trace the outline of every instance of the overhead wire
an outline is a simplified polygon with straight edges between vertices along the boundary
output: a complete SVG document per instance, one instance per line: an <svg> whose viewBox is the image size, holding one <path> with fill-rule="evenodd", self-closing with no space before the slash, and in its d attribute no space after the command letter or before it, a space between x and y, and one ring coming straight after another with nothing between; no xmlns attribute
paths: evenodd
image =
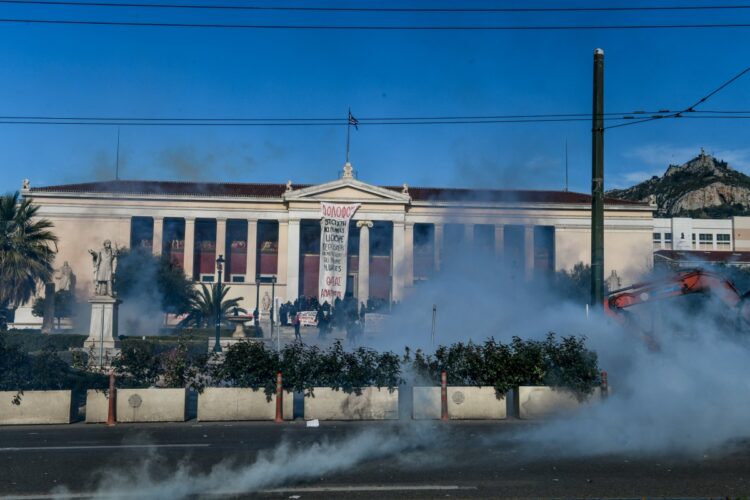
<svg viewBox="0 0 750 500"><path fill-rule="evenodd" d="M693 104L682 110L672 113L661 115L656 115L649 118L607 126L604 127L604 130L617 128L639 124L661 119L669 119L682 118L686 117L686 113L691 113L696 112L694 108L703 103L736 81L750 71L750 65L726 81L710 92L699 99Z"/></svg>
<svg viewBox="0 0 750 500"><path fill-rule="evenodd" d="M750 28L750 23L713 23L691 24L638 24L616 25L342 25L276 24L244 24L155 22L133 21L75 20L20 18L0 18L0 23L97 26L145 27L220 29L286 30L301 30L310 31L314 30L343 31L569 31L592 30L645 30L668 29L705 29Z"/></svg>
<svg viewBox="0 0 750 500"><path fill-rule="evenodd" d="M666 11L746 10L750 8L748 4L701 5L665 5L643 6L577 7L350 7L270 5L192 4L121 2L74 1L31 0L0 0L0 4L36 5L44 6L126 8L205 10L266 11L317 12L366 12L411 13L546 13L573 12L621 12Z"/></svg>

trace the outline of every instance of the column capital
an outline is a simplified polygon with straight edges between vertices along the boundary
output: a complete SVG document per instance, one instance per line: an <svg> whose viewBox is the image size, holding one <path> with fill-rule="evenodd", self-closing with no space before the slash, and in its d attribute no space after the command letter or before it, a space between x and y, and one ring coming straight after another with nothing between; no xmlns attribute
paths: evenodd
<svg viewBox="0 0 750 500"><path fill-rule="evenodd" d="M360 220L356 222L356 226L359 228L367 227L368 229L373 227L373 222L369 220Z"/></svg>
<svg viewBox="0 0 750 500"><path fill-rule="evenodd" d="M186 224L191 223L189 224L194 224L196 220L196 218L194 217L184 217L184 220Z"/></svg>

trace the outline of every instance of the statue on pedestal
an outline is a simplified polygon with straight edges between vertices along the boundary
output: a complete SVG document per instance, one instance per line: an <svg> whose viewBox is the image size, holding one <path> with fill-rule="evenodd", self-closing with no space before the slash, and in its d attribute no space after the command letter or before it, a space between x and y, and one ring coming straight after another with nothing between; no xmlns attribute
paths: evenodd
<svg viewBox="0 0 750 500"><path fill-rule="evenodd" d="M88 250L93 259L94 295L114 297L114 291L113 286L117 263L117 258L119 252L117 248L113 249L110 240L104 240L102 248L97 251L93 250Z"/></svg>
<svg viewBox="0 0 750 500"><path fill-rule="evenodd" d="M72 269L67 261L65 261L62 267L58 271L56 278L59 283L57 290L68 291L72 291L75 287L75 276L72 271Z"/></svg>

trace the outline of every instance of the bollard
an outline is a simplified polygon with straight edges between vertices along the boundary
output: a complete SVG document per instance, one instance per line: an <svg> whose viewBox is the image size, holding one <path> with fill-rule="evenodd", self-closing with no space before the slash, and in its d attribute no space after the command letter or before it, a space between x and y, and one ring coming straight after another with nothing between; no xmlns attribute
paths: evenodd
<svg viewBox="0 0 750 500"><path fill-rule="evenodd" d="M116 400L117 396L115 384L115 376L113 371L110 371L109 376L109 388L107 425L112 426L116 425Z"/></svg>
<svg viewBox="0 0 750 500"><path fill-rule="evenodd" d="M282 378L282 372L278 370L277 374L276 387L276 408L275 423L283 423L283 401Z"/></svg>
<svg viewBox="0 0 750 500"><path fill-rule="evenodd" d="M441 420L445 421L449 420L448 414L447 393L447 375L446 371L442 371L441 374Z"/></svg>
<svg viewBox="0 0 750 500"><path fill-rule="evenodd" d="M601 374L601 398L605 400L608 396L608 375L606 371L602 371Z"/></svg>

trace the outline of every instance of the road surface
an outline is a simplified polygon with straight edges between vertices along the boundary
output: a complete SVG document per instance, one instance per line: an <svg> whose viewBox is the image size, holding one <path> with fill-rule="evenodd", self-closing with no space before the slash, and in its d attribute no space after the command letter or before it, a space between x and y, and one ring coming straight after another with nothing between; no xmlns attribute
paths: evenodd
<svg viewBox="0 0 750 500"><path fill-rule="evenodd" d="M0 496L15 498L171 498L175 497L204 498L209 494L232 498L495 498L671 498L742 497L750 494L750 442L740 442L721 455L677 456L652 456L618 455L574 458L559 456L549 450L532 450L517 436L535 424L511 419L503 422L411 422L404 424L380 422L322 422L318 428L308 428L303 421L279 424L265 422L221 423L119 424L115 427L78 423L65 426L24 426L0 428ZM220 463L230 464L214 469Z"/></svg>

